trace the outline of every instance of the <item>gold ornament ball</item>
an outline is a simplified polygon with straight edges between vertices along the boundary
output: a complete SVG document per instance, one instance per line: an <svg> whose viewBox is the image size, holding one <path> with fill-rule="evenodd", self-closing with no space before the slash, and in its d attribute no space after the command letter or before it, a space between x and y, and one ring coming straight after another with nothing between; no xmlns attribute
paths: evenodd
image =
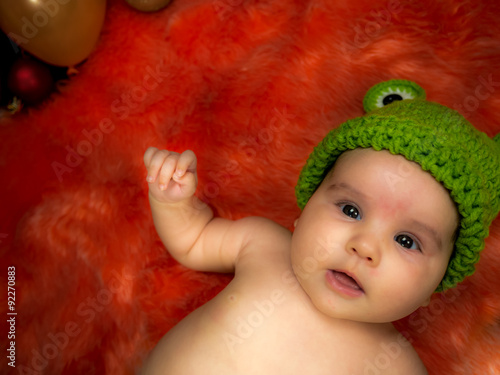
<svg viewBox="0 0 500 375"><path fill-rule="evenodd" d="M134 8L140 11L145 12L152 12L157 11L163 8L168 5L171 1L172 0L126 0L127 3Z"/></svg>

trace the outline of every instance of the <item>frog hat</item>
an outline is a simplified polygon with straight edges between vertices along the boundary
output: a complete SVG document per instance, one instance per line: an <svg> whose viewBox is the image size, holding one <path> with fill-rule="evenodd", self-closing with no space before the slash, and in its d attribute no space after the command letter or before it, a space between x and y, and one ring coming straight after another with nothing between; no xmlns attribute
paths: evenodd
<svg viewBox="0 0 500 375"><path fill-rule="evenodd" d="M440 292L455 286L465 278L473 273L481 251L485 245L484 239L489 235L489 226L500 210L500 133L491 139L484 133L477 130L462 116L454 110L439 104L425 100L425 91L414 82L402 80L392 80L375 85L369 90L364 99L363 106L367 114L361 117L349 120L330 132L312 152L301 172L296 188L296 196L299 207L303 209L310 198L340 155L344 151L361 147L388 151L420 164L423 170L427 171L448 190L457 207L460 217L460 222L454 250L451 256L447 270L436 292Z"/></svg>

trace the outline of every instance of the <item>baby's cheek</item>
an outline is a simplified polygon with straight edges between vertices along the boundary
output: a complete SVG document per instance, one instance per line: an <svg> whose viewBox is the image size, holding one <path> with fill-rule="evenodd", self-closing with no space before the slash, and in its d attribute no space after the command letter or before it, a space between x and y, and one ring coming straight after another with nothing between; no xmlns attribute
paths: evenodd
<svg viewBox="0 0 500 375"><path fill-rule="evenodd" d="M368 271L370 279L376 279L374 280L380 279L381 272L380 269L376 268L372 268Z"/></svg>
<svg viewBox="0 0 500 375"><path fill-rule="evenodd" d="M385 267L375 267L369 270L370 279L381 283L378 285L383 285L387 293L407 293L411 286L415 285L415 281L424 277L416 268L414 264L407 265L399 263L393 263Z"/></svg>

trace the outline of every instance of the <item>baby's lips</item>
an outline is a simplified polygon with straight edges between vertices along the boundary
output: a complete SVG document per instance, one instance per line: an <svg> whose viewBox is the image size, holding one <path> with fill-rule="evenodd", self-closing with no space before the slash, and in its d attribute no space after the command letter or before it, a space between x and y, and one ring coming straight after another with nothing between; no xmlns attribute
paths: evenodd
<svg viewBox="0 0 500 375"><path fill-rule="evenodd" d="M359 281L355 274L351 272L343 270L332 270L335 272L343 273L351 279L352 279L353 285L356 284L359 289L363 291L364 291L362 284Z"/></svg>

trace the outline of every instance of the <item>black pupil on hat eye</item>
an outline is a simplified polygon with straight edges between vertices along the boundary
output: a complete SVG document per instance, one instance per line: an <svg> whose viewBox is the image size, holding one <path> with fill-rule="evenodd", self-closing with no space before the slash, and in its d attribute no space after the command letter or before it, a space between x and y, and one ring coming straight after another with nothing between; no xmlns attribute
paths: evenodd
<svg viewBox="0 0 500 375"><path fill-rule="evenodd" d="M397 94L391 94L386 96L385 96L383 100L383 104L384 106L390 104L394 101L400 101L404 99L399 95Z"/></svg>

